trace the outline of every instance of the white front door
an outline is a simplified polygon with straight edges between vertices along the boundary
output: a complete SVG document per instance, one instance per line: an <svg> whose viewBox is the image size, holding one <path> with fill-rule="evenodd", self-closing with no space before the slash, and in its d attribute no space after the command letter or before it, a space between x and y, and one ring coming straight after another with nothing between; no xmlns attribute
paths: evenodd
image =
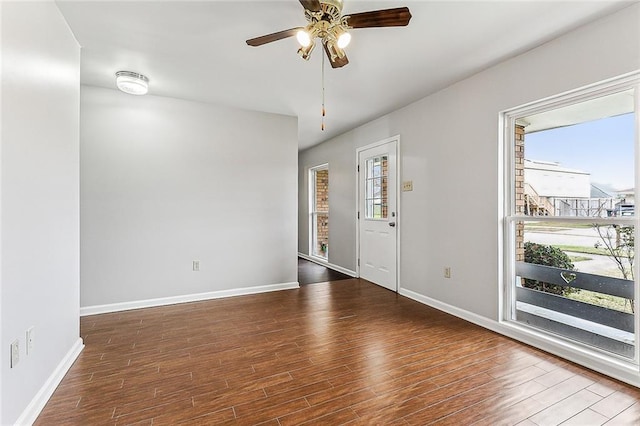
<svg viewBox="0 0 640 426"><path fill-rule="evenodd" d="M397 138L367 147L358 151L358 188L359 272L360 277L389 289L397 292L397 178Z"/></svg>

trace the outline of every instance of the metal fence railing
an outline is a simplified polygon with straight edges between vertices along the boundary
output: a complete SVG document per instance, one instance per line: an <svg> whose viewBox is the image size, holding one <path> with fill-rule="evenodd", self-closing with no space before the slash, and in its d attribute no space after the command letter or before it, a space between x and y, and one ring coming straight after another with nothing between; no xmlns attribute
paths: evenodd
<svg viewBox="0 0 640 426"><path fill-rule="evenodd" d="M516 306L516 320L614 353L628 357L634 357L635 329L634 314L567 298L562 296L524 287L519 284L515 288ZM635 296L633 281L565 269L522 262L516 262L516 274L518 278L535 280L564 287L586 290L606 295L616 296L628 300L632 307ZM517 284L522 281L517 279Z"/></svg>

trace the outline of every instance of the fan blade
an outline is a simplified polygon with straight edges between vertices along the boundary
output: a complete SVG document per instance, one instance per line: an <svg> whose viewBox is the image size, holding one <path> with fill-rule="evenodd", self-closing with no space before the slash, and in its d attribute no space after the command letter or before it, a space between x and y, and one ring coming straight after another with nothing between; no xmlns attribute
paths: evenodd
<svg viewBox="0 0 640 426"><path fill-rule="evenodd" d="M245 41L249 46L253 46L255 47L286 38L294 36L295 34L303 28L298 27L289 29L274 33L258 37L251 39Z"/></svg>
<svg viewBox="0 0 640 426"><path fill-rule="evenodd" d="M313 12L317 12L321 10L321 6L319 0L299 0L302 5L305 9L310 11Z"/></svg>
<svg viewBox="0 0 640 426"><path fill-rule="evenodd" d="M332 68L340 68L348 64L349 63L348 59L346 55L342 58L337 57L334 61L331 58L331 54L326 44L327 43L323 43L324 49L327 56L331 64Z"/></svg>
<svg viewBox="0 0 640 426"><path fill-rule="evenodd" d="M408 8L406 7L399 8L380 10L353 14L346 16L347 23L350 27L355 28L386 27L407 26L412 16Z"/></svg>

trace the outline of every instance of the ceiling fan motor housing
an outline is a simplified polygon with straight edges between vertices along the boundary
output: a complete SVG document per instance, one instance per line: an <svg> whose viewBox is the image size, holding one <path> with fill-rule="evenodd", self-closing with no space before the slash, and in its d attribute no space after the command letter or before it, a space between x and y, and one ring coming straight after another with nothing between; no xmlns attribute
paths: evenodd
<svg viewBox="0 0 640 426"><path fill-rule="evenodd" d="M330 16L330 21L340 20L340 18L343 7L343 0L320 0L322 10L325 14Z"/></svg>

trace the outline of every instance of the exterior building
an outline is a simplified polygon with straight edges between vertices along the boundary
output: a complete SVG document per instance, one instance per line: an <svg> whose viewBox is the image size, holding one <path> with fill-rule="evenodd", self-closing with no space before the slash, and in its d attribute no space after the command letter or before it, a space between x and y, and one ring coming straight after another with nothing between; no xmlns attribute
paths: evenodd
<svg viewBox="0 0 640 426"><path fill-rule="evenodd" d="M590 198L591 192L590 173L584 171L563 167L558 163L554 162L531 160L525 159L525 182L530 184L536 191L539 196L550 198Z"/></svg>
<svg viewBox="0 0 640 426"><path fill-rule="evenodd" d="M524 159L525 214L533 215L554 216L599 217L611 216L616 207L616 198L599 187L591 183L589 172L564 167L556 162L530 160Z"/></svg>

